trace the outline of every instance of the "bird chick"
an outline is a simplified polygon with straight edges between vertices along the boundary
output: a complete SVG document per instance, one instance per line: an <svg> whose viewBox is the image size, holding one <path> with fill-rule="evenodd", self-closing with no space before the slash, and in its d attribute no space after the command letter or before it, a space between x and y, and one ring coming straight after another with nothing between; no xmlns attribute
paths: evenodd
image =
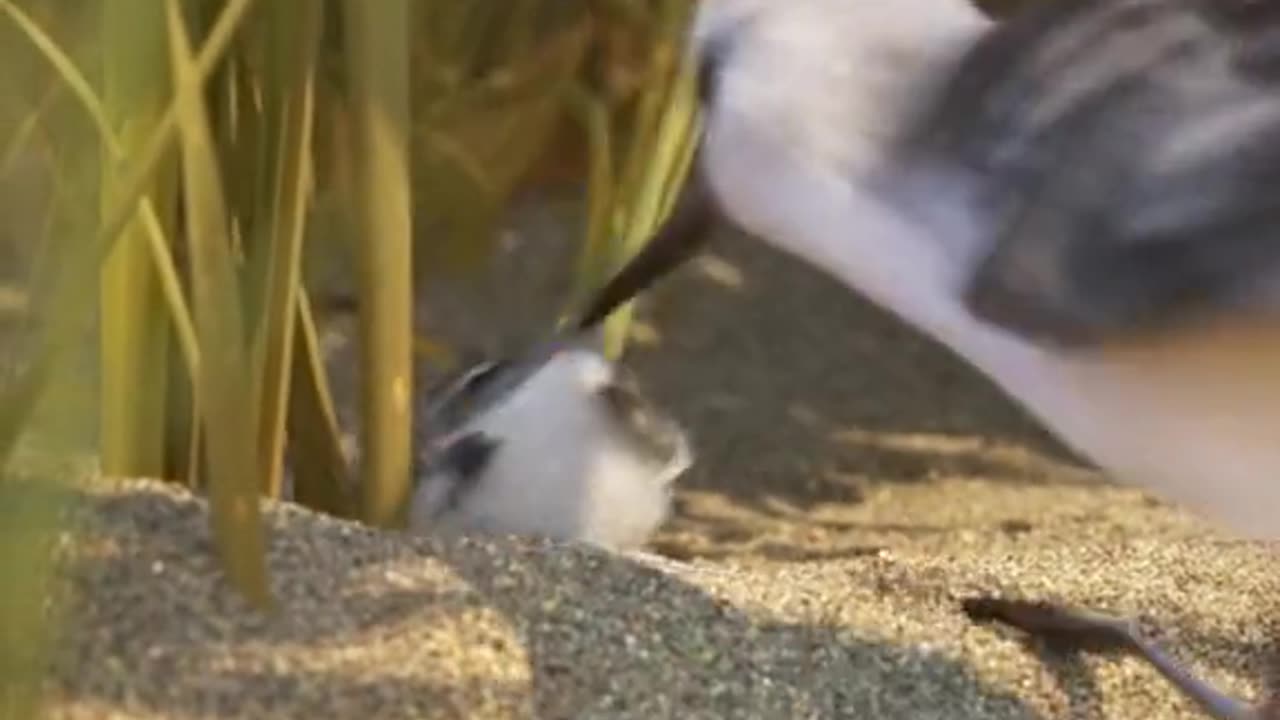
<svg viewBox="0 0 1280 720"><path fill-rule="evenodd" d="M482 363L468 370L425 409L423 420L429 436L421 446L409 515L411 531L477 532L538 536L584 542L615 551L639 549L669 516L673 483L692 463L690 444L681 426L642 396L632 379L600 353L581 344L555 341L517 359Z"/></svg>

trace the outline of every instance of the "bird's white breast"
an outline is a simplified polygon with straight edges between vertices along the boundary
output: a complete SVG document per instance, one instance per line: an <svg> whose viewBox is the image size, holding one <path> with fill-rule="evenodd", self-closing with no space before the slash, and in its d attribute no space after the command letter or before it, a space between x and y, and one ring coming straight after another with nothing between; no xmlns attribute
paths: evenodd
<svg viewBox="0 0 1280 720"><path fill-rule="evenodd" d="M1235 532L1256 537L1280 539L1280 327L1245 323L1205 328L1175 336L1074 353L1042 349L958 317L944 340L1008 391L1056 433L1121 481L1141 485L1168 499L1200 511Z"/></svg>

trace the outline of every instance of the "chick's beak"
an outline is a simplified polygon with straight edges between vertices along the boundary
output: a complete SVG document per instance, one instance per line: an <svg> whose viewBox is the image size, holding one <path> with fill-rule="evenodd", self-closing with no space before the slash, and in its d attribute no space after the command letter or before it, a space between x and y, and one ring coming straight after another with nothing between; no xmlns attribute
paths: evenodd
<svg viewBox="0 0 1280 720"><path fill-rule="evenodd" d="M690 172L671 213L647 244L600 289L591 298L578 322L578 329L585 330L595 326L607 317L617 308L647 289L655 282L692 258L709 241L709 232L718 213L703 171L700 152L695 156Z"/></svg>

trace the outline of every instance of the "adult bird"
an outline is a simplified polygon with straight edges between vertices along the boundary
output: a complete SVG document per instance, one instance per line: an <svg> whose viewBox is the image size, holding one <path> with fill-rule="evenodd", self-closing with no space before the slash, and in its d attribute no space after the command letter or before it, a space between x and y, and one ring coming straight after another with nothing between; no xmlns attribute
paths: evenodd
<svg viewBox="0 0 1280 720"><path fill-rule="evenodd" d="M964 0L702 0L689 47L698 66L704 118L696 167L672 216L647 247L603 288L581 318L588 327L696 252L715 214L825 271L974 365L1064 441L1113 476L1190 506L1242 536L1275 539L1280 526L1280 5L1260 0L1044 0L997 24ZM987 600L967 608L1040 633L1100 637L1139 651L1218 719L1280 718L1280 706L1244 706L1198 682L1121 623L1059 608Z"/></svg>

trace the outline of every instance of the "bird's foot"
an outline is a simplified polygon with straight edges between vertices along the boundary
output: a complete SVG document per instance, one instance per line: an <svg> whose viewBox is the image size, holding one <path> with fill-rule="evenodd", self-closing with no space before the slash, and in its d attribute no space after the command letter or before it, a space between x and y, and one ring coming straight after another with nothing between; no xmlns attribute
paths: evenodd
<svg viewBox="0 0 1280 720"><path fill-rule="evenodd" d="M1280 698L1272 698L1260 706L1251 706L1234 699L1193 675L1159 647L1142 637L1136 623L1123 618L1080 609L1073 609L1050 603L987 597L965 599L962 610L975 622L998 622L1018 629L1045 642L1056 649L1098 652L1126 652L1142 658L1215 720L1280 720Z"/></svg>

